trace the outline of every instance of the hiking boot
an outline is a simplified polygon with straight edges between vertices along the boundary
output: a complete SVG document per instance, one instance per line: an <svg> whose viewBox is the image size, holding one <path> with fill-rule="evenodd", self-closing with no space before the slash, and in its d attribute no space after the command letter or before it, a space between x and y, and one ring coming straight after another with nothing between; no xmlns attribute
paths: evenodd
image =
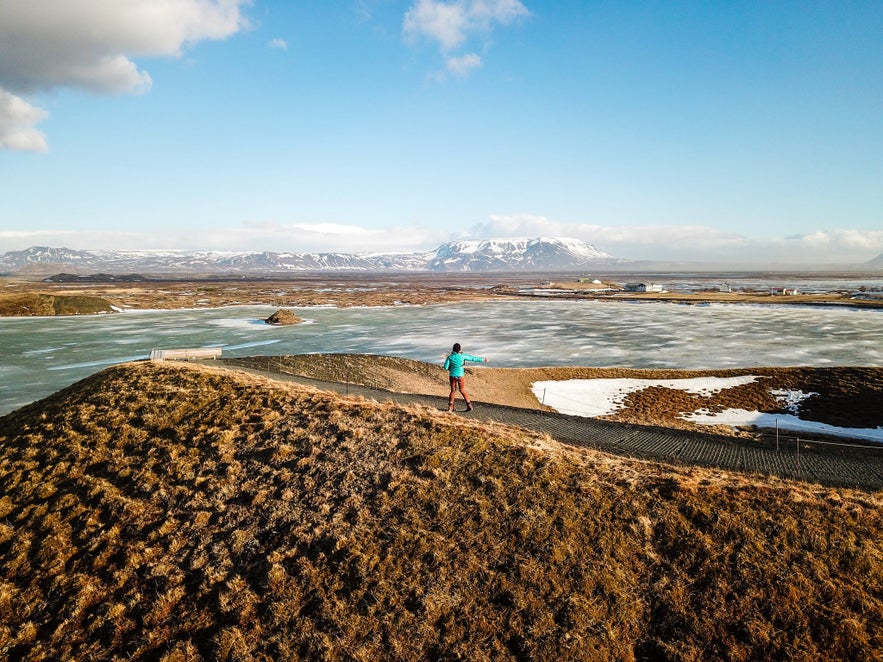
<svg viewBox="0 0 883 662"><path fill-rule="evenodd" d="M467 406L466 411L469 412L473 410L473 406L471 402L466 404L468 405Z"/></svg>

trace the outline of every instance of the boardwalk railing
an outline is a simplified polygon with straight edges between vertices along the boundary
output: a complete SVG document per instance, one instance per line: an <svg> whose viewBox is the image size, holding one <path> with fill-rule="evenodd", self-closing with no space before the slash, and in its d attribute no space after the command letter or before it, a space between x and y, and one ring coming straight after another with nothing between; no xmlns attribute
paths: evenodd
<svg viewBox="0 0 883 662"><path fill-rule="evenodd" d="M216 359L221 357L222 351L222 347L209 347L207 348L169 349L153 349L150 354L150 361L177 360L208 359Z"/></svg>

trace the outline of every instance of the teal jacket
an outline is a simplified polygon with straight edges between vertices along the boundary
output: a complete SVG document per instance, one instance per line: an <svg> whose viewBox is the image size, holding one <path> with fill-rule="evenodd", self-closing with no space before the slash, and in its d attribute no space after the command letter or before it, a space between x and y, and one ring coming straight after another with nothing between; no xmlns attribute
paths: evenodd
<svg viewBox="0 0 883 662"><path fill-rule="evenodd" d="M444 369L449 372L450 377L458 378L464 376L464 365L466 361L477 362L484 362L483 357L478 357L461 352L450 354L445 358Z"/></svg>

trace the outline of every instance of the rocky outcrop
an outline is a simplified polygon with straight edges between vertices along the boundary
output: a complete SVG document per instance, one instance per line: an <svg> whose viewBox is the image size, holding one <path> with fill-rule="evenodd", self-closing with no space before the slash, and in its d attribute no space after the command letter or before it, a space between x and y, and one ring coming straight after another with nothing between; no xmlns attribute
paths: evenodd
<svg viewBox="0 0 883 662"><path fill-rule="evenodd" d="M278 310L269 317L265 319L265 323L273 325L294 325L302 323L304 320L298 317L289 310L281 309Z"/></svg>

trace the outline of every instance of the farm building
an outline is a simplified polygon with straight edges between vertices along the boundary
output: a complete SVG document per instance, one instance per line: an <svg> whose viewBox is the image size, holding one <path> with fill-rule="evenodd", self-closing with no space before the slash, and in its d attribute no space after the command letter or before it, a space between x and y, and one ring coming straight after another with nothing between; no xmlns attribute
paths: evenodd
<svg viewBox="0 0 883 662"><path fill-rule="evenodd" d="M653 282L630 282L625 285L624 291L629 292L664 292L663 287L661 284Z"/></svg>

